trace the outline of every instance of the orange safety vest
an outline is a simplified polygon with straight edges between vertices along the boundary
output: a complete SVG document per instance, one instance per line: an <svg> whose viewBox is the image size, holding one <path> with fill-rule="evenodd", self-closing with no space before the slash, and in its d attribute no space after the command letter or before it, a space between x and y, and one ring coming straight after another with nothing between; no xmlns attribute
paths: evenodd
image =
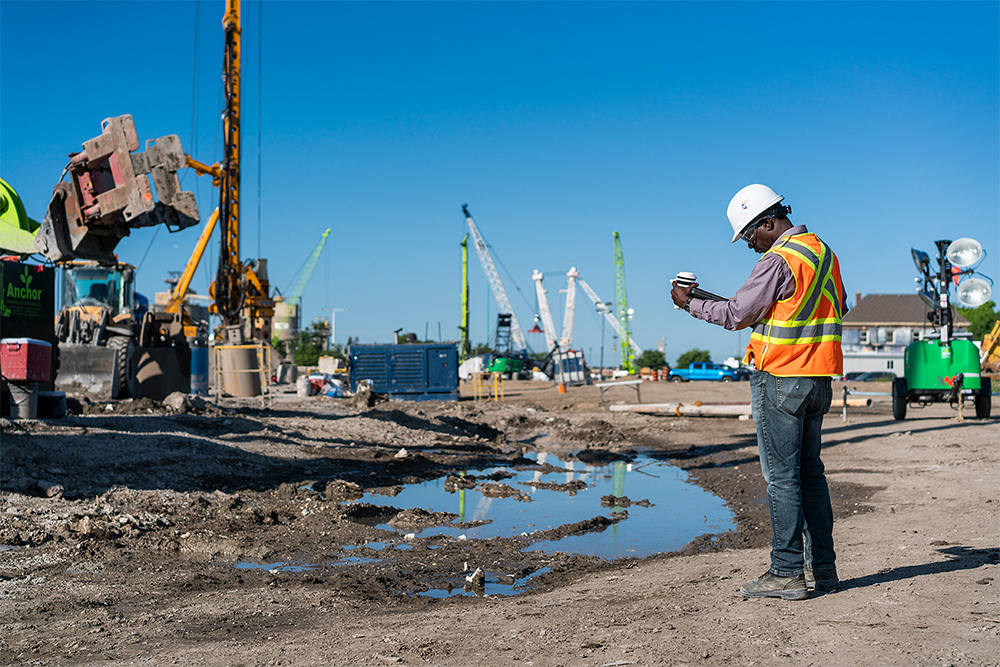
<svg viewBox="0 0 1000 667"><path fill-rule="evenodd" d="M843 357L841 345L844 292L837 258L833 251L813 233L785 236L767 253L777 253L785 260L795 279L796 289L791 297L775 302L754 327L743 363L752 361L757 369L782 377L817 377L843 374Z"/></svg>

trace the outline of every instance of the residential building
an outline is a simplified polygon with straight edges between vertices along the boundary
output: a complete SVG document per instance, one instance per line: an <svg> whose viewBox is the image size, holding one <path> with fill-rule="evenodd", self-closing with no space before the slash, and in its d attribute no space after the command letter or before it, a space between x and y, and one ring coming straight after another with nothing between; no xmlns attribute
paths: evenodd
<svg viewBox="0 0 1000 667"><path fill-rule="evenodd" d="M938 329L928 320L928 315L934 311L916 294L870 294L863 297L858 291L855 305L844 318L842 345L844 356L844 372L890 371L901 377L904 373L903 359L906 346L916 340L921 340ZM954 334L961 334L966 332L971 322L955 311L954 320Z"/></svg>

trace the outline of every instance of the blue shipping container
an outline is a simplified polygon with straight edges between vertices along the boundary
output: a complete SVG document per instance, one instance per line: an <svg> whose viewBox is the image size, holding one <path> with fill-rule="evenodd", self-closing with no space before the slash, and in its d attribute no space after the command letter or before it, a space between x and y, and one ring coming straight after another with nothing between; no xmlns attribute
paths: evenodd
<svg viewBox="0 0 1000 667"><path fill-rule="evenodd" d="M376 393L404 400L458 400L458 357L456 344L401 344L397 345L351 345L348 351L351 360L350 377L351 391L357 391L358 382L370 380Z"/></svg>

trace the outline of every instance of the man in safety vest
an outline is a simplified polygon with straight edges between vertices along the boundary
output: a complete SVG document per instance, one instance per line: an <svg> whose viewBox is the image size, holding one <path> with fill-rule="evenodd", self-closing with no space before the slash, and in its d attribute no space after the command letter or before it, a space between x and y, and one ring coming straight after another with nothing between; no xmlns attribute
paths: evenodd
<svg viewBox="0 0 1000 667"><path fill-rule="evenodd" d="M696 318L734 330L753 327L744 362L753 364L751 383L752 414L756 425L760 461L765 481L772 528L771 563L767 574L742 583L743 597L778 597L793 601L809 597L807 585L826 592L839 587L832 533L833 516L824 467L820 458L822 421L832 402L831 377L843 373L841 342L842 319L847 309L837 256L818 236L788 221L791 208L782 204L783 197L765 185L754 184L741 189L731 201L727 212L736 240L741 239L762 256L745 283L728 302L693 298L690 286L673 285L671 300Z"/></svg>

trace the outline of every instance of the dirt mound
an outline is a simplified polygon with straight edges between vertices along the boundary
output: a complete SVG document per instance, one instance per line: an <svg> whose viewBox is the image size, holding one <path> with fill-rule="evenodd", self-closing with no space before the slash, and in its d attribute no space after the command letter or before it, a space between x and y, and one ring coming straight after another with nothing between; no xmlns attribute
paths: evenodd
<svg viewBox="0 0 1000 667"><path fill-rule="evenodd" d="M342 399L339 404L348 407L358 409L365 409L370 408L379 403L387 401L387 397L378 394L369 386L365 385L358 388L358 391L352 396Z"/></svg>
<svg viewBox="0 0 1000 667"><path fill-rule="evenodd" d="M417 507L400 512L389 521L389 525L398 530L405 531L419 531L430 527L448 524L457 519L460 515L447 512L430 512Z"/></svg>

